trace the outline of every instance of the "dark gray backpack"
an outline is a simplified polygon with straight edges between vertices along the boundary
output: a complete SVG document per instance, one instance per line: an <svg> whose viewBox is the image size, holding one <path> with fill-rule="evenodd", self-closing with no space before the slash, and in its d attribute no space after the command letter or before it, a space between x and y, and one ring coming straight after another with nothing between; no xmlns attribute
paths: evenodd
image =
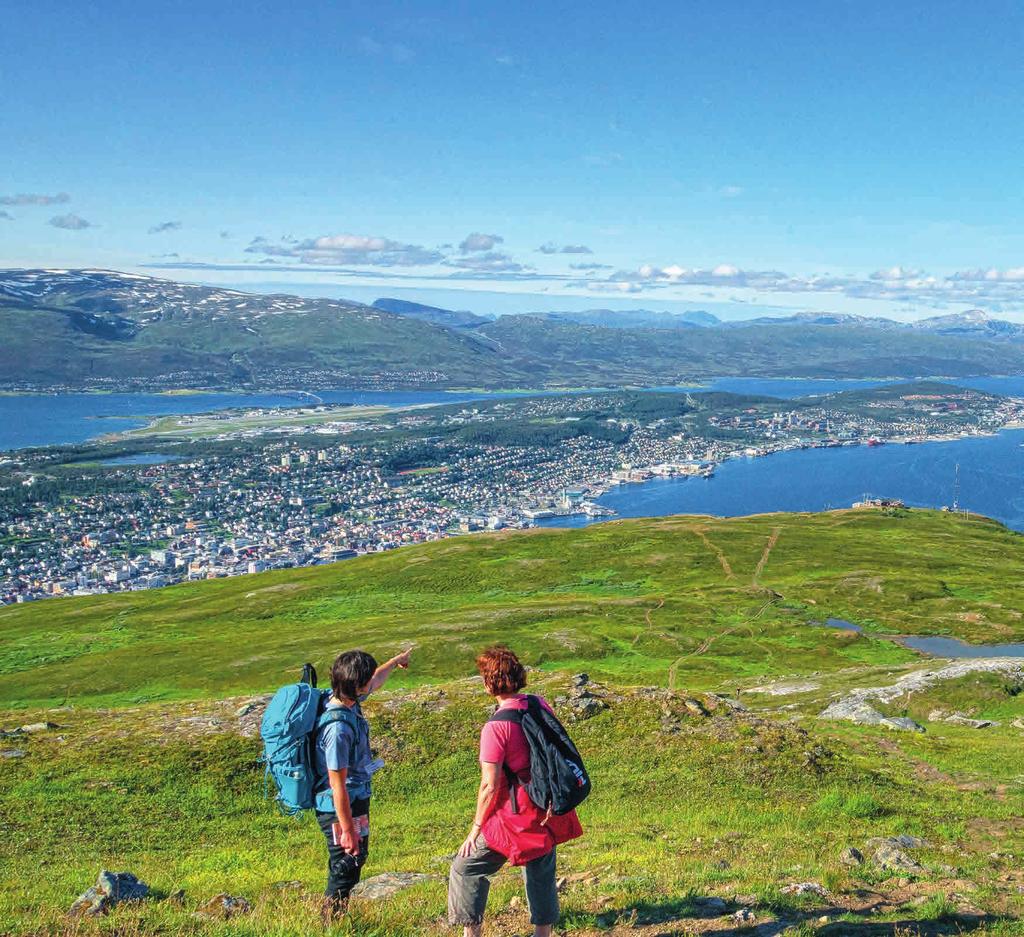
<svg viewBox="0 0 1024 937"><path fill-rule="evenodd" d="M591 781L578 750L559 720L541 704L536 696L528 695L526 709L499 709L489 719L493 722L511 722L521 725L530 750L530 779L525 788L532 802L538 807L559 816L568 813L581 803L591 792ZM521 784L520 778L505 765L504 769L513 792L512 803L513 811L518 811L514 789Z"/></svg>

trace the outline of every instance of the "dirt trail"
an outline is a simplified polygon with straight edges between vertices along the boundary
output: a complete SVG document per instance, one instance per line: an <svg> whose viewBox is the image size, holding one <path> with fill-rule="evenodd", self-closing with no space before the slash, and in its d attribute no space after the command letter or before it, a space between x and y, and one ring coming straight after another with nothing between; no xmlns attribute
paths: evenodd
<svg viewBox="0 0 1024 937"><path fill-rule="evenodd" d="M710 541L704 528L695 528L694 531L698 537L702 540L706 547L715 554L725 574L727 579L734 579L735 577L729 561L722 550Z"/></svg>
<svg viewBox="0 0 1024 937"><path fill-rule="evenodd" d="M657 605L653 608L646 609L644 614L645 620L645 627L638 631L631 643L631 647L635 647L641 637L653 629L653 624L651 616L653 612L660 610L665 604L665 598L660 598Z"/></svg>
<svg viewBox="0 0 1024 937"><path fill-rule="evenodd" d="M777 527L773 529L758 563L753 574L752 583L756 585L764 569L772 550L777 542L781 533L781 528Z"/></svg>
<svg viewBox="0 0 1024 937"><path fill-rule="evenodd" d="M692 651L676 659L670 666L668 673L670 690L676 690L676 680L679 668L685 661L693 657L703 655L718 640L742 630L747 630L750 637L753 638L754 633L749 624L759 618L773 603L775 599L770 599L761 605L756 612L748 617L743 624L735 625L705 639Z"/></svg>

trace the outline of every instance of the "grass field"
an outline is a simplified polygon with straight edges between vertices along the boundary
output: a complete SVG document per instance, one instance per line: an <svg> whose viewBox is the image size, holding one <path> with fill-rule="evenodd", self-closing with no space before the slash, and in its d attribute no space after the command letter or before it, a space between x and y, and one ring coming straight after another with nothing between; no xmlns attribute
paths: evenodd
<svg viewBox="0 0 1024 937"><path fill-rule="evenodd" d="M950 633L967 640L1024 640L1023 538L988 520L914 511L898 516L858 511L723 520L687 517L615 522L578 530L473 536L338 564L118 596L52 601L0 611L0 729L47 718L60 728L0 740L0 750L21 749L25 757L0 760L0 933L299 935L322 931L314 909L323 878L320 834L312 823L282 819L264 799L252 718L235 716L242 702L292 679L307 658L322 666L341 648L360 644L382 657L415 642L414 665L368 705L376 745L388 763L375 790L373 842L368 872L413 871L439 876L382 902L360 902L336 933L382 937L441 933L446 863L470 818L476 781L475 738L489 705L470 663L480 647L499 638L517 648L532 667L531 685L551 699L566 694L571 671L587 670L609 708L571 727L595 777L595 793L580 812L588 835L562 850L564 932L576 935L739 933L730 913L749 906L764 934L1022 934L1024 829L1023 734L1010 723L1024 716L1024 694L1014 682L987 675L946 683L886 707L922 719L937 705L1001 721L990 731L930 722L924 735L821 721L815 716L833 695L854 686L883 685L924 662L893 642L818 626L824 617L841 617L882 633ZM103 867L130 870L154 887L154 898L96 921L68 922L63 912ZM872 862L868 839L898 834L925 838L914 873L887 872ZM492 934L526 934L527 918L508 901L522 890L514 873L502 872L492 893ZM253 913L217 923L195 914L218 891L245 896ZM765 682L793 679L817 688L775 698L754 689ZM786 896L786 884L815 881L827 895ZM840 860L849 845L862 849L869 861L851 869ZM710 693L738 694L751 710L737 713ZM708 912L710 896L724 899L726 914ZM181 902L160 900L182 888Z"/></svg>

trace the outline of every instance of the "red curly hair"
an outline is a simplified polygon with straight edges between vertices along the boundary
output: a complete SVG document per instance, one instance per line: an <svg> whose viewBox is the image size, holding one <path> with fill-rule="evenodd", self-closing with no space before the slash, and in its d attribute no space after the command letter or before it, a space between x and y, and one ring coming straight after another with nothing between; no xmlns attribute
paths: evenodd
<svg viewBox="0 0 1024 937"><path fill-rule="evenodd" d="M489 693L494 696L513 694L525 687L527 681L525 669L513 651L503 646L494 646L483 651L476 659L477 668Z"/></svg>

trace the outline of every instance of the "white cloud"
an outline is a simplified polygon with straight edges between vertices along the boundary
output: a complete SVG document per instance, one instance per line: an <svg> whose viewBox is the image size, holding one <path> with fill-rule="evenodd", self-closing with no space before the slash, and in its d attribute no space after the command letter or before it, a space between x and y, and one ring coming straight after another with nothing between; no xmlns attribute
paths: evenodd
<svg viewBox="0 0 1024 937"><path fill-rule="evenodd" d="M92 223L73 213L60 216L56 216L50 219L49 224L55 227L70 230L80 230L95 226Z"/></svg>
<svg viewBox="0 0 1024 937"><path fill-rule="evenodd" d="M465 270L490 273L519 273L530 269L515 260L509 255L501 252L490 251L475 256L453 259L446 261L446 265Z"/></svg>
<svg viewBox="0 0 1024 937"><path fill-rule="evenodd" d="M719 193L722 197L729 198L736 198L743 194L745 188L735 185L726 185L719 188Z"/></svg>
<svg viewBox="0 0 1024 937"><path fill-rule="evenodd" d="M183 224L179 221L166 221L168 222L159 223L147 229L149 234L156 234L163 233L180 229Z"/></svg>
<svg viewBox="0 0 1024 937"><path fill-rule="evenodd" d="M71 199L67 193L63 192L52 195L30 193L22 193L12 196L0 196L0 205L13 206L26 206L39 205L44 206L67 203Z"/></svg>
<svg viewBox="0 0 1024 937"><path fill-rule="evenodd" d="M592 254L593 252L588 246L580 244L568 244L561 247L551 242L547 242L536 249L537 252L550 255L559 253L564 254Z"/></svg>
<svg viewBox="0 0 1024 937"><path fill-rule="evenodd" d="M504 242L503 237L495 234L488 234L477 232L473 232L466 236L459 245L460 252L466 253L492 250L496 245Z"/></svg>
<svg viewBox="0 0 1024 937"><path fill-rule="evenodd" d="M341 234L298 240L289 236L276 243L262 237L255 238L244 251L248 253L297 259L300 263L314 265L360 265L390 267L397 266L424 266L440 262L445 256L438 251L411 244L404 244L384 237Z"/></svg>

